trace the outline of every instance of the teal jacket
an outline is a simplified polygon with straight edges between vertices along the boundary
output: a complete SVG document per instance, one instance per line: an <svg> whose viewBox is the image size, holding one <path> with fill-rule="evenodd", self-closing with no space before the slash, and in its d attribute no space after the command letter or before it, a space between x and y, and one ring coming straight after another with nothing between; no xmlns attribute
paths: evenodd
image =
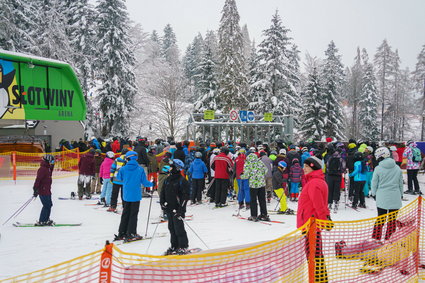
<svg viewBox="0 0 425 283"><path fill-rule="evenodd" d="M402 207L403 185L402 171L392 158L383 159L375 169L373 174L371 187L372 189L372 196L376 196L376 203L377 207L384 209L399 209Z"/></svg>
<svg viewBox="0 0 425 283"><path fill-rule="evenodd" d="M354 171L348 175L351 177L355 176L354 177L354 181L358 181L358 182L362 181L366 181L366 171L364 172L362 172L362 166L361 161L356 161L354 164Z"/></svg>

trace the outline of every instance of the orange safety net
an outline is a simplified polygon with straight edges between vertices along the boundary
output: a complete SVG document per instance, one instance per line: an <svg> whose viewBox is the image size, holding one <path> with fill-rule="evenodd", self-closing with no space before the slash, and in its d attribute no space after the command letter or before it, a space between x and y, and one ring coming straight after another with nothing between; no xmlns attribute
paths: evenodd
<svg viewBox="0 0 425 283"><path fill-rule="evenodd" d="M181 256L155 256L124 252L112 244L106 246L102 253L98 251L43 270L8 279L4 282L25 280L32 281L47 281L52 282L61 281L74 282L79 280L86 282L96 281L109 282L357 282L416 282L420 279L425 279L424 267L425 267L423 230L424 224L424 205L421 197L418 198L396 212L374 218L354 221L325 221L312 218L302 227L275 240L238 247L207 251Z"/></svg>

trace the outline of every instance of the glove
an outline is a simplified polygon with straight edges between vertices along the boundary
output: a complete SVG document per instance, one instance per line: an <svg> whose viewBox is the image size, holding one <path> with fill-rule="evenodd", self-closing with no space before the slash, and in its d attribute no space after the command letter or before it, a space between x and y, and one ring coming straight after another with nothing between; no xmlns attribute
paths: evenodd
<svg viewBox="0 0 425 283"><path fill-rule="evenodd" d="M167 203L160 203L162 210L164 210L164 212L167 208Z"/></svg>
<svg viewBox="0 0 425 283"><path fill-rule="evenodd" d="M100 184L104 185L103 184L103 178L101 177L99 178Z"/></svg>
<svg viewBox="0 0 425 283"><path fill-rule="evenodd" d="M113 183L114 179L114 177L111 177L110 180L111 183Z"/></svg>
<svg viewBox="0 0 425 283"><path fill-rule="evenodd" d="M33 187L33 196L36 197L38 196L38 189L35 187Z"/></svg>

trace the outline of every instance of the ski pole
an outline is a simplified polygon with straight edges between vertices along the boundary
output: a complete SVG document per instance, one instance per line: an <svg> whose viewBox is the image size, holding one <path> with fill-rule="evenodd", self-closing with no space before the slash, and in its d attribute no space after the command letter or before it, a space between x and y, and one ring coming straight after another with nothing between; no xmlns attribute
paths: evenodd
<svg viewBox="0 0 425 283"><path fill-rule="evenodd" d="M161 222L158 222L154 230L153 234L151 238L148 246L146 252L147 255L149 250L149 249L152 243L154 237L156 233L158 227L160 223Z"/></svg>
<svg viewBox="0 0 425 283"><path fill-rule="evenodd" d="M150 216L151 208L152 201L153 195L151 195L149 208L147 222L145 235L145 239L147 236L148 228Z"/></svg>
<svg viewBox="0 0 425 283"><path fill-rule="evenodd" d="M34 195L33 197L32 195L31 198L27 201L16 211L1 225L5 225L8 221L14 217L16 218L26 207L33 199L35 199Z"/></svg>
<svg viewBox="0 0 425 283"><path fill-rule="evenodd" d="M183 221L192 231L201 241L207 248L207 249L211 249L208 246L200 237L191 227L183 217L179 216L178 219Z"/></svg>

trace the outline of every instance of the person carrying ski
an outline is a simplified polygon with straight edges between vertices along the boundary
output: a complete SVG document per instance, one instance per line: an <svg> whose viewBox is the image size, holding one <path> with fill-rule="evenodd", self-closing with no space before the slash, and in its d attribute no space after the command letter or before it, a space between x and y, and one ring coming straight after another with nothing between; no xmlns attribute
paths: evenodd
<svg viewBox="0 0 425 283"><path fill-rule="evenodd" d="M182 176L180 172L184 167L184 163L178 159L174 159L171 165L170 175L164 182L160 197L160 205L167 215L168 223L168 228L170 232L171 238L170 237L171 246L165 253L165 255L178 254L186 254L189 243L183 220L185 217L187 200L189 200L189 182Z"/></svg>
<svg viewBox="0 0 425 283"><path fill-rule="evenodd" d="M55 224L50 218L52 204L51 193L52 175L54 167L55 160L53 156L49 154L46 155L44 155L40 164L40 167L37 172L37 176L33 186L33 196L35 197L39 196L41 202L43 206L40 214L39 221L35 222L35 226L51 226Z"/></svg>
<svg viewBox="0 0 425 283"><path fill-rule="evenodd" d="M124 207L120 222L118 234L115 239L116 240L132 241L142 239L142 237L137 232L137 225L139 208L142 197L141 185L148 187L152 187L154 184L148 181L144 170L137 162L137 153L134 151L128 151L125 156L127 164L120 169L116 178L123 181L123 205Z"/></svg>
<svg viewBox="0 0 425 283"><path fill-rule="evenodd" d="M81 157L78 163L79 172L78 183L78 194L79 200L82 200L84 194L85 194L87 199L91 199L91 183L92 179L95 175L95 169L94 156L95 150L90 148L89 152Z"/></svg>
<svg viewBox="0 0 425 283"><path fill-rule="evenodd" d="M191 203L194 204L199 203L197 204L202 204L202 192L205 188L205 178L207 174L208 170L205 164L202 160L202 153L200 152L196 152L195 155L195 159L190 165L188 172L190 177L192 181L192 188Z"/></svg>
<svg viewBox="0 0 425 283"><path fill-rule="evenodd" d="M267 172L267 169L263 162L259 159L255 153L250 153L247 157L241 177L241 179L249 179L250 195L250 207L251 215L247 220L254 221L269 221L270 219L267 212L266 196L265 191L265 176ZM257 218L257 213L258 209L257 204L257 198L259 203L260 209L260 214Z"/></svg>
<svg viewBox="0 0 425 283"><path fill-rule="evenodd" d="M293 201L298 201L299 190L299 186L301 182L302 176L303 174L302 169L297 158L292 159L292 165L290 171L289 177L290 191L290 200Z"/></svg>
<svg viewBox="0 0 425 283"><path fill-rule="evenodd" d="M378 218L374 226L372 237L377 240L381 240L383 226L388 221L385 238L385 240L389 240L391 236L396 230L396 223L397 211L402 207L403 185L403 181L402 172L399 166L396 165L394 159L390 158L391 154L387 147L380 147L375 152L375 156L379 164L375 169L372 179L371 188L371 196L376 199L376 204L378 213L378 217L385 214L389 213L388 220L387 217L382 218ZM389 214L394 211L396 213Z"/></svg>
<svg viewBox="0 0 425 283"><path fill-rule="evenodd" d="M113 151L109 151L106 153L106 157L100 166L99 181L102 185L103 184L101 193L100 198L100 203L98 204L104 204L104 205L109 207L111 203L112 188L113 186L111 182L110 181L110 173L111 167L114 162L115 155Z"/></svg>
<svg viewBox="0 0 425 283"><path fill-rule="evenodd" d="M275 193L279 199L280 207L280 211L279 209L278 214L282 214L293 215L294 211L293 210L288 208L287 205L287 196L288 192L287 183L287 179L283 176L288 176L283 174L287 166L286 162L282 160L282 161L279 162L277 167L274 167L273 171L273 175L272 179L273 189Z"/></svg>

